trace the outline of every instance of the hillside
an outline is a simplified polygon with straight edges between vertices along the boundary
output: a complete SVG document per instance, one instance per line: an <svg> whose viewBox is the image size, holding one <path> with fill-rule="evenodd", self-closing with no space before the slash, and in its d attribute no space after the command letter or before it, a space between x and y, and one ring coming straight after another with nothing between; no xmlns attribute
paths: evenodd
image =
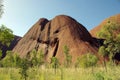
<svg viewBox="0 0 120 80"><path fill-rule="evenodd" d="M102 29L103 25L105 25L108 21L112 21L117 23L120 24L120 14L119 14L112 16L106 19L97 26L90 31L90 33L92 36L97 38L97 32L98 32Z"/></svg>

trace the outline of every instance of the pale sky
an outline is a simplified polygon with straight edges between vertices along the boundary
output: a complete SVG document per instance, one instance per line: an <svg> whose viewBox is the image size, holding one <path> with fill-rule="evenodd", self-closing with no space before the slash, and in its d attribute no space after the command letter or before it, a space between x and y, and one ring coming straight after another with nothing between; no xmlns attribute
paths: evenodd
<svg viewBox="0 0 120 80"><path fill-rule="evenodd" d="M60 15L62 14L70 16L77 20L78 22L82 24L89 30L90 30L101 23L104 19L109 17L113 15L119 14L120 12L120 0L3 0L4 8L4 14L3 14L1 19L0 20L0 24L4 24L5 25L9 28L13 30L14 34L21 36L23 36L39 19L44 17L50 20L51 19L55 17L56 15Z"/></svg>

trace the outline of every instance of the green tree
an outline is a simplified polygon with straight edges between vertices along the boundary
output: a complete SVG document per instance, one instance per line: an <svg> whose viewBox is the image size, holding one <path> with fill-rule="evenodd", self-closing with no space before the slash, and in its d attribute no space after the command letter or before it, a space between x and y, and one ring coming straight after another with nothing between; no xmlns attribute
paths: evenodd
<svg viewBox="0 0 120 80"><path fill-rule="evenodd" d="M76 62L75 65L76 68L81 66L80 65L81 60L80 62L81 58L79 57L78 57Z"/></svg>
<svg viewBox="0 0 120 80"><path fill-rule="evenodd" d="M109 56L111 62L113 62L113 59L116 54L116 53L120 53L120 25L117 23L113 21L108 21L108 23L107 23L103 26L101 30L98 34L98 37L104 39L104 44L103 42L104 45L102 46L104 46L106 51L108 52L108 56Z"/></svg>
<svg viewBox="0 0 120 80"><path fill-rule="evenodd" d="M65 67L70 67L70 66L72 62L72 57L69 53L69 49L65 44L64 48L65 60Z"/></svg>
<svg viewBox="0 0 120 80"><path fill-rule="evenodd" d="M56 75L56 71L59 66L59 62L57 58L56 57L52 57L51 60L51 64L52 68L54 68L55 73Z"/></svg>
<svg viewBox="0 0 120 80"><path fill-rule="evenodd" d="M83 55L79 58L81 58L80 62L82 67L90 67L96 65L97 61L98 61L98 59L94 54L90 53L87 53Z"/></svg>
<svg viewBox="0 0 120 80"><path fill-rule="evenodd" d="M38 66L42 66L40 65L44 64L44 55L42 50L38 51L36 56L38 64Z"/></svg>
<svg viewBox="0 0 120 80"><path fill-rule="evenodd" d="M108 57L108 53L109 54L107 50L106 52L106 48L103 46L102 45L99 49L98 53L103 57L103 64L105 68L105 69L107 73L107 68L105 58Z"/></svg>
<svg viewBox="0 0 120 80"><path fill-rule="evenodd" d="M28 74L27 72L30 66L30 61L26 58L22 58L24 59L21 59L20 71L19 72L21 76L22 79L27 80Z"/></svg>
<svg viewBox="0 0 120 80"><path fill-rule="evenodd" d="M20 67L21 63L21 59L19 55L17 53L13 53L13 57L12 55L13 61L12 59L13 63L13 67L17 67L16 68Z"/></svg>
<svg viewBox="0 0 120 80"><path fill-rule="evenodd" d="M11 51L7 51L6 57L1 60L1 65L4 67L20 67L18 66L22 63L20 63L21 59L19 56Z"/></svg>
<svg viewBox="0 0 120 80"><path fill-rule="evenodd" d="M37 52L34 48L27 57L29 60L30 61L31 61L32 68L33 67L38 66L38 67L44 63L44 55L42 50L38 51Z"/></svg>
<svg viewBox="0 0 120 80"><path fill-rule="evenodd" d="M14 39L13 31L5 26L6 25L1 25L0 28L0 42L4 45L9 46L11 41Z"/></svg>
<svg viewBox="0 0 120 80"><path fill-rule="evenodd" d="M11 30L3 25L1 25L0 28L0 43L3 45L9 46L11 42L14 38L14 36L12 30ZM0 51L2 47L3 46L0 46ZM1 54L0 59L2 56Z"/></svg>
<svg viewBox="0 0 120 80"><path fill-rule="evenodd" d="M37 57L36 59L37 52L34 48L30 53L31 54L27 55L27 57L31 63L31 67L37 66Z"/></svg>
<svg viewBox="0 0 120 80"><path fill-rule="evenodd" d="M81 67L85 68L90 67L92 67L92 73L93 71L93 67L97 64L98 58L92 53L89 53L85 54L80 57L80 61Z"/></svg>
<svg viewBox="0 0 120 80"><path fill-rule="evenodd" d="M4 67L13 67L13 59L12 52L11 51L7 51L6 57L1 60L3 68Z"/></svg>

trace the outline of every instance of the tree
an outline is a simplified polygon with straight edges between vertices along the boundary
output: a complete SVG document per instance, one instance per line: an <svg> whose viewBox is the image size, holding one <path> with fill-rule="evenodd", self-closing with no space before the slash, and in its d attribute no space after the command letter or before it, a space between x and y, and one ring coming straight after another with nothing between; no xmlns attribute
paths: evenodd
<svg viewBox="0 0 120 80"><path fill-rule="evenodd" d="M76 68L81 66L80 65L81 60L80 62L81 58L79 57L78 57L76 62L75 65Z"/></svg>
<svg viewBox="0 0 120 80"><path fill-rule="evenodd" d="M3 0L0 0L0 18L3 13L3 3L2 5Z"/></svg>
<svg viewBox="0 0 120 80"><path fill-rule="evenodd" d="M5 26L3 25L1 25L0 28L0 45L1 43L0 49L0 51L3 45L6 46L4 45L9 46L11 42L14 38L14 36L12 30L11 30ZM0 58L2 58L2 56L1 54Z"/></svg>
<svg viewBox="0 0 120 80"><path fill-rule="evenodd" d="M3 45L9 46L11 41L14 39L13 31L5 26L6 25L1 25L0 28L0 41L2 44Z"/></svg>
<svg viewBox="0 0 120 80"><path fill-rule="evenodd" d="M19 67L21 63L21 58L16 54L11 51L7 51L6 57L1 60L1 65L4 67Z"/></svg>
<svg viewBox="0 0 120 80"><path fill-rule="evenodd" d="M104 46L106 51L108 52L108 56L109 56L111 62L115 62L114 61L113 59L116 54L116 53L120 53L120 25L117 23L113 21L108 21L108 23L106 23L98 34L98 37L104 39L104 41L103 46Z"/></svg>
<svg viewBox="0 0 120 80"><path fill-rule="evenodd" d="M80 57L81 61L80 59L81 65L81 66L86 67L90 67L96 65L96 64L98 60L98 58L92 53L87 53L83 55Z"/></svg>
<svg viewBox="0 0 120 80"><path fill-rule="evenodd" d="M52 68L54 68L55 73L56 75L56 70L59 66L59 62L57 58L56 57L52 57L51 60L51 64Z"/></svg>
<svg viewBox="0 0 120 80"><path fill-rule="evenodd" d="M105 47L103 46L102 45L99 49L98 53L103 57L103 64L105 68L105 69L107 73L107 68L105 59L108 55L110 53L107 52Z"/></svg>
<svg viewBox="0 0 120 80"><path fill-rule="evenodd" d="M20 73L22 78L26 80L27 80L28 74L27 72L30 66L30 61L26 58L22 58L24 59L21 59L20 72L18 73Z"/></svg>
<svg viewBox="0 0 120 80"><path fill-rule="evenodd" d="M70 66L72 61L72 57L69 53L69 49L65 44L64 48L65 60L65 66L68 67Z"/></svg>
<svg viewBox="0 0 120 80"><path fill-rule="evenodd" d="M30 53L31 54L27 55L27 57L29 60L30 62L31 60L31 66L33 67L42 65L44 62L44 55L42 50L38 51L37 52L34 48Z"/></svg>
<svg viewBox="0 0 120 80"><path fill-rule="evenodd" d="M13 62L14 64L12 53L11 51L7 51L6 57L1 60L2 66L5 67L13 67Z"/></svg>
<svg viewBox="0 0 120 80"><path fill-rule="evenodd" d="M93 71L93 67L97 64L98 58L92 53L87 53L85 54L80 57L80 61L81 67L85 68L90 67L92 67L92 73Z"/></svg>
<svg viewBox="0 0 120 80"><path fill-rule="evenodd" d="M42 65L44 62L44 55L42 50L41 50L37 52L36 56L38 64L38 66Z"/></svg>

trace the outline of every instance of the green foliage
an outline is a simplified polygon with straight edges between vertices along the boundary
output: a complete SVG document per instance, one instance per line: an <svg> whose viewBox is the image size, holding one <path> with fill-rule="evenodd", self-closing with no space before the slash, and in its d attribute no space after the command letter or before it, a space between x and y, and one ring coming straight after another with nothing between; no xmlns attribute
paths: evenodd
<svg viewBox="0 0 120 80"><path fill-rule="evenodd" d="M9 46L11 41L14 39L13 31L8 28L4 25L1 25L0 28L0 42L4 45L5 45Z"/></svg>
<svg viewBox="0 0 120 80"><path fill-rule="evenodd" d="M11 51L7 51L7 53L6 57L1 60L1 65L4 67L9 67L10 68L11 67L20 68L20 72L18 73L20 73L22 78L26 80L28 75L27 76L27 71L30 66L30 61L26 58L21 59L19 56Z"/></svg>
<svg viewBox="0 0 120 80"><path fill-rule="evenodd" d="M93 66L97 64L98 59L95 55L91 53L89 53L82 55L80 58L80 63L81 67L85 67L84 68Z"/></svg>
<svg viewBox="0 0 120 80"><path fill-rule="evenodd" d="M104 57L108 56L108 54L109 54L104 46L101 46L98 51L99 54Z"/></svg>
<svg viewBox="0 0 120 80"><path fill-rule="evenodd" d="M62 67L61 71L60 69L57 69L56 76L55 74L53 70L53 69L48 68L42 69L40 66L39 68L35 67L34 66L34 70L33 68L29 68L27 71L27 76L28 74L27 80L119 80L120 78L120 66L112 67L112 69L109 65L108 68L108 72L106 73L102 67L95 67L95 71L94 74L91 74L91 68L83 69L85 68L66 68ZM19 73L19 68L0 68L0 80L24 80L23 78L21 79L21 75Z"/></svg>
<svg viewBox="0 0 120 80"><path fill-rule="evenodd" d="M19 67L19 66L21 63L21 58L16 54L11 51L7 51L7 53L6 57L1 60L1 65L4 67Z"/></svg>
<svg viewBox="0 0 120 80"><path fill-rule="evenodd" d="M30 53L31 54L24 58L21 58L16 54L11 51L8 51L6 57L4 58L0 61L1 65L1 66L6 67L11 67L20 68L20 71L19 72L21 76L21 78L27 80L28 74L27 72L30 67L34 67L37 66L37 67L43 64L44 62L44 56L42 50L39 52L38 52L35 50L34 50Z"/></svg>
<svg viewBox="0 0 120 80"><path fill-rule="evenodd" d="M54 67L55 73L56 75L56 69L59 68L59 62L57 58L56 57L52 57L51 60L51 65L53 69Z"/></svg>
<svg viewBox="0 0 120 80"><path fill-rule="evenodd" d="M111 39L115 40L117 37L117 36L120 32L119 33L120 27L120 25L119 24L112 21L107 21L109 22L104 25L103 26L101 30L97 35L100 39L101 38L108 40Z"/></svg>
<svg viewBox="0 0 120 80"><path fill-rule="evenodd" d="M64 48L65 60L65 65L66 67L70 67L70 66L72 62L72 57L69 53L69 49L65 44Z"/></svg>
<svg viewBox="0 0 120 80"><path fill-rule="evenodd" d="M119 24L112 21L108 21L108 23L106 23L98 34L98 37L106 40L104 40L104 44L101 48L100 46L99 53L102 53L103 57L107 55L109 56L111 62L113 58L116 54L116 53L120 53L120 25Z"/></svg>
<svg viewBox="0 0 120 80"><path fill-rule="evenodd" d="M3 68L4 67L13 67L13 59L12 52L10 51L8 51L6 57L1 60Z"/></svg>
<svg viewBox="0 0 120 80"><path fill-rule="evenodd" d="M30 61L26 58L22 58L24 59L21 59L20 72L19 73L21 74L21 78L27 80L28 74L27 72L30 66Z"/></svg>
<svg viewBox="0 0 120 80"><path fill-rule="evenodd" d="M33 49L27 57L31 62L32 66L34 67L35 66L39 66L43 64L44 62L44 55L42 50L41 50L37 52L34 48L34 51Z"/></svg>
<svg viewBox="0 0 120 80"><path fill-rule="evenodd" d="M75 67L78 68L81 66L80 61L81 63L81 59L82 58L78 57L76 63L75 62Z"/></svg>
<svg viewBox="0 0 120 80"><path fill-rule="evenodd" d="M38 52L36 56L38 60L37 60L39 65L38 66L42 65L44 62L44 55L42 50L38 51Z"/></svg>
<svg viewBox="0 0 120 80"><path fill-rule="evenodd" d="M104 73L99 73L101 72L94 74L96 80L105 80L103 74Z"/></svg>
<svg viewBox="0 0 120 80"><path fill-rule="evenodd" d="M103 57L103 64L105 68L105 69L107 73L107 68L106 64L105 57L109 56L109 53L104 46L101 46L99 49L98 53Z"/></svg>
<svg viewBox="0 0 120 80"><path fill-rule="evenodd" d="M67 45L64 46L64 51L65 55L68 55L69 53L69 49Z"/></svg>

